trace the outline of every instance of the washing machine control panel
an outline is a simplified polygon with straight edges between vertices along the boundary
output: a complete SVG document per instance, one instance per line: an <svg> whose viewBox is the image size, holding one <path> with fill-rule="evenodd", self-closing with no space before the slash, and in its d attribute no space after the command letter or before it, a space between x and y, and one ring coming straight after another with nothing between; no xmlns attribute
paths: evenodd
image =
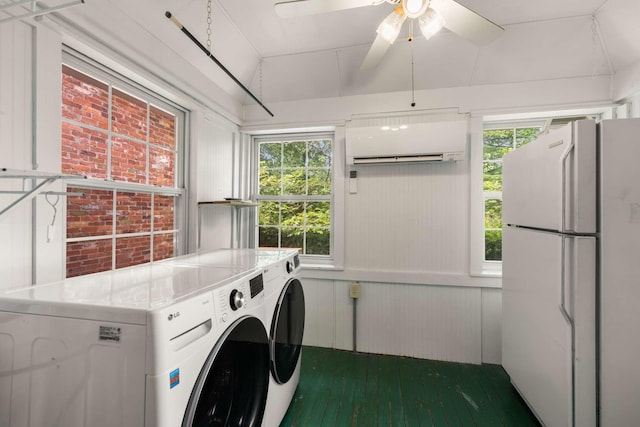
<svg viewBox="0 0 640 427"><path fill-rule="evenodd" d="M300 266L300 261L299 256L300 255L296 254L292 258L286 261L285 266L286 272L289 274L293 274Z"/></svg>
<svg viewBox="0 0 640 427"><path fill-rule="evenodd" d="M238 310L238 309L243 307L245 302L245 298L243 293L237 289L233 289L230 294L230 299L229 304L232 310Z"/></svg>
<svg viewBox="0 0 640 427"><path fill-rule="evenodd" d="M262 273L250 279L245 279L217 289L214 289L213 294L214 299L216 316L219 323L228 323L243 315L245 311L252 308L256 305L264 302L263 284Z"/></svg>

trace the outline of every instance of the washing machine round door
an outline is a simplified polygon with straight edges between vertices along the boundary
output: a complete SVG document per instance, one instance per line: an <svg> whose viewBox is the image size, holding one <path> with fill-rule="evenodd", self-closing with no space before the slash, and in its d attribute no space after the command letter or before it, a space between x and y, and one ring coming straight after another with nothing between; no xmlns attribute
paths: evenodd
<svg viewBox="0 0 640 427"><path fill-rule="evenodd" d="M303 289L301 283L298 279L293 278L288 281L280 295L274 311L274 316L272 320L270 335L271 345L271 372L277 383L284 384L291 378L297 365L301 350L304 329L305 315L305 305Z"/></svg>
<svg viewBox="0 0 640 427"><path fill-rule="evenodd" d="M211 352L201 371L189 401L183 422L181 427L220 426L246 426L257 427L261 425L264 414L269 382L269 347L267 334L262 322L254 317L247 316L237 320L225 332Z"/></svg>

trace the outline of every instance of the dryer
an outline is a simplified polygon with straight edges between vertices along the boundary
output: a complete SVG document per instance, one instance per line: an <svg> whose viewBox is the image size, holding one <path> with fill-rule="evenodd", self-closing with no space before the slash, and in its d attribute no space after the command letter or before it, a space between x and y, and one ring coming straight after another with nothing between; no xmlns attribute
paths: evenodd
<svg viewBox="0 0 640 427"><path fill-rule="evenodd" d="M221 266L233 268L261 268L264 276L265 296L265 304L268 319L266 323L269 333L270 361L270 384L264 425L268 427L277 427L286 413L299 382L301 350L304 331L305 311L304 292L299 278L300 264L298 252L293 250L220 249L213 251L204 251L160 262L180 265Z"/></svg>
<svg viewBox="0 0 640 427"><path fill-rule="evenodd" d="M60 282L9 291L0 296L0 426L20 427L81 426L166 427L208 425L236 425L259 426L263 422L269 383L270 354L266 327L264 280L261 270L148 264L130 268L64 280Z"/></svg>
<svg viewBox="0 0 640 427"><path fill-rule="evenodd" d="M266 312L271 318L269 323L270 367L270 388L266 410L266 417L269 427L275 427L279 426L289 407L299 382L301 353L304 330L305 316L305 304L303 288L298 276L300 265L297 251L283 259L265 268L265 286Z"/></svg>

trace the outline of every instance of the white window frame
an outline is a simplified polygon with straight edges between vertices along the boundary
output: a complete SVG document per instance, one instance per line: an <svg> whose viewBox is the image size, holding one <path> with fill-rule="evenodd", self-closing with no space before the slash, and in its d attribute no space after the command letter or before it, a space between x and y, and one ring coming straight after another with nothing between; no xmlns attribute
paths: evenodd
<svg viewBox="0 0 640 427"><path fill-rule="evenodd" d="M113 230L112 234L77 238L65 238L63 257L66 271L66 244L79 241L112 239L112 270L116 268L116 239L124 237L150 236L150 262L153 262L153 235L174 234L174 255L180 255L186 253L187 241L187 194L185 186L188 166L187 162L187 140L189 121L189 111L159 94L112 70L66 47L63 51L63 59L62 63L70 67L132 95L140 98L147 102L151 102L159 108L174 114L176 118L175 180L173 187L162 187L154 185L92 178L69 182L67 187L112 191L114 195L113 209ZM151 194L152 231L139 233L116 234L116 208L115 204L116 196L119 192ZM153 230L153 221L154 199L156 195L174 197L174 228L170 230ZM63 121L89 128L92 127L82 124L78 124L61 117L61 122ZM66 203L64 213L64 229L66 235ZM147 157L147 167L146 176L147 182L149 175L149 161ZM108 165L108 177L112 166ZM148 145L148 141L139 141Z"/></svg>
<svg viewBox="0 0 640 427"><path fill-rule="evenodd" d="M259 186L259 143L269 141L322 138L323 136L332 138L332 190L329 199L331 203L331 229L330 256L308 255L300 255L303 268L343 270L344 266L344 202L345 168L344 147L345 133L344 126L336 126L331 128L298 129L294 132L276 132L276 131L254 134L251 139L254 153L252 188L253 199L259 201L266 198L273 199L269 197L261 197L258 190ZM258 220L257 215L252 240L258 244Z"/></svg>
<svg viewBox="0 0 640 427"><path fill-rule="evenodd" d="M484 225L485 215L485 207L484 202L486 194L483 189L483 154L484 130L504 128L516 128L540 126L544 127L551 118L577 116L585 115L598 117L600 119L608 119L616 117L615 106L609 105L598 107L527 113L480 116L473 117L470 121L470 237L469 269L471 276L486 277L502 277L502 261L484 261L485 247Z"/></svg>

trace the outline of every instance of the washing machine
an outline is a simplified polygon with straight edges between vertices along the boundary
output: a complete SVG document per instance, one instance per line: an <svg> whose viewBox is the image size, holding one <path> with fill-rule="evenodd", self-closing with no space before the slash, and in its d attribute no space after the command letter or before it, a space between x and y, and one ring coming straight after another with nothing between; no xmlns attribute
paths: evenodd
<svg viewBox="0 0 640 427"><path fill-rule="evenodd" d="M304 332L305 312L304 292L299 278L300 264L298 251L292 250L218 249L220 250L200 252L163 261L178 265L192 265L237 268L260 268L263 273L266 311L268 319L266 324L269 332L270 362L270 383L264 425L268 427L278 427L292 400L299 381L302 341Z"/></svg>
<svg viewBox="0 0 640 427"><path fill-rule="evenodd" d="M130 268L69 279L55 283L8 291L0 295L0 426L21 427L100 427L115 426L131 427L258 426L263 424L270 378L270 355L265 306L264 276L261 270L147 264Z"/></svg>

